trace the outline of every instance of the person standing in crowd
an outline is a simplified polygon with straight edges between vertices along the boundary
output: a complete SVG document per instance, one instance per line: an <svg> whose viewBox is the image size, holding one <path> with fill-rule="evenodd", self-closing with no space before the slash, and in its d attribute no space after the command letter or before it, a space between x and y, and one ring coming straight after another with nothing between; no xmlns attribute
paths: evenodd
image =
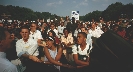
<svg viewBox="0 0 133 72"><path fill-rule="evenodd" d="M10 36L10 33L2 27L0 27L0 72L18 72L16 66L11 63L7 58L6 60L6 55L5 51L9 49L12 45L11 46L12 42L11 44L12 40Z"/></svg>
<svg viewBox="0 0 133 72"><path fill-rule="evenodd" d="M22 37L22 39L18 40L16 43L16 49L17 55L20 59L23 65L24 64L26 67L26 72L37 72L38 71L38 67L37 62L40 62L39 58L37 56L39 55L38 48L37 50L38 45L37 41L36 41L32 38L29 37L30 32L28 27L24 26L25 27L21 27L21 32L20 33ZM28 59L26 62L25 59Z"/></svg>
<svg viewBox="0 0 133 72"><path fill-rule="evenodd" d="M90 44L92 47L92 39L91 38L92 36L88 31L86 27L82 27L81 30L81 32L85 32L87 34L87 38L86 42Z"/></svg>
<svg viewBox="0 0 133 72"><path fill-rule="evenodd" d="M67 27L64 26L64 22L61 22L59 26L57 28L59 36L58 38L60 38L63 34L64 27L65 28Z"/></svg>
<svg viewBox="0 0 133 72"><path fill-rule="evenodd" d="M71 32L68 30L70 29L64 28L63 33L64 33L61 37L61 42L63 46L64 49L63 52L65 55L68 61L70 61L72 58L71 54L72 52L72 48L71 47L74 43L74 39Z"/></svg>
<svg viewBox="0 0 133 72"><path fill-rule="evenodd" d="M74 32L74 37L77 37L78 32L81 32L80 28L82 27L82 24L78 22L77 25L77 26Z"/></svg>
<svg viewBox="0 0 133 72"><path fill-rule="evenodd" d="M35 42L36 40L39 46L41 45L42 36L40 31L38 30L37 29L37 24L35 23L31 23L30 28L30 33L29 37L35 40Z"/></svg>
<svg viewBox="0 0 133 72"><path fill-rule="evenodd" d="M89 55L90 51L92 48L89 43L86 43L87 35L85 32L79 32L77 36L77 44L75 44L72 48L72 52L75 65L77 67L76 71L77 70L76 72L85 72L83 71L89 72L88 69L89 69L88 65L89 67Z"/></svg>
<svg viewBox="0 0 133 72"><path fill-rule="evenodd" d="M119 25L113 25L113 29L112 30L116 33L117 33L119 29Z"/></svg>
<svg viewBox="0 0 133 72"><path fill-rule="evenodd" d="M8 24L7 27L8 32L11 33L12 32L12 28L11 24Z"/></svg>
<svg viewBox="0 0 133 72"><path fill-rule="evenodd" d="M35 40L33 41L37 41L38 45L39 55L40 60L43 55L42 41L43 39L40 31L38 30L37 29L37 25L38 27L37 23L31 23L30 28L30 33L29 37L33 39Z"/></svg>
<svg viewBox="0 0 133 72"><path fill-rule="evenodd" d="M58 30L56 28L54 23L51 23L50 28L47 33L51 30L53 30L56 34L57 38L58 36Z"/></svg>
<svg viewBox="0 0 133 72"><path fill-rule="evenodd" d="M92 23L92 27L90 32L92 35L92 37L94 37L98 38L102 35L101 34L105 33L99 28L96 27L98 26L94 23Z"/></svg>

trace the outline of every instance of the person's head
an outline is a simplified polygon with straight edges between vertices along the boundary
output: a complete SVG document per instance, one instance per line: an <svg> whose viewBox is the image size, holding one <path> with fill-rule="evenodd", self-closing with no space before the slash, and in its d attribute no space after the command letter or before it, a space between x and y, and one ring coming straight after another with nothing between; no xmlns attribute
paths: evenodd
<svg viewBox="0 0 133 72"><path fill-rule="evenodd" d="M37 24L35 23L31 23L30 27L31 31L36 31L37 27Z"/></svg>
<svg viewBox="0 0 133 72"><path fill-rule="evenodd" d="M11 24L8 24L7 27L8 30L10 31L12 28Z"/></svg>
<svg viewBox="0 0 133 72"><path fill-rule="evenodd" d="M24 27L21 27L20 33L22 38L23 38L24 41L27 41L29 38L29 33L30 35L29 28L26 26L22 26Z"/></svg>
<svg viewBox="0 0 133 72"><path fill-rule="evenodd" d="M53 22L50 26L50 29L53 30L55 29L55 24Z"/></svg>
<svg viewBox="0 0 133 72"><path fill-rule="evenodd" d="M48 26L47 25L44 21L41 26L44 27Z"/></svg>
<svg viewBox="0 0 133 72"><path fill-rule="evenodd" d="M0 52L4 52L8 49L11 48L12 44L12 40L10 34L7 30L2 27L0 27Z"/></svg>
<svg viewBox="0 0 133 72"><path fill-rule="evenodd" d="M52 30L51 29L48 33L48 36L55 37L56 35L54 31Z"/></svg>
<svg viewBox="0 0 133 72"><path fill-rule="evenodd" d="M45 40L46 42L47 47L48 45L48 48L52 48L51 47L56 45L55 42L55 41L54 37L49 36L45 38L47 39Z"/></svg>
<svg viewBox="0 0 133 72"><path fill-rule="evenodd" d="M104 31L102 32L107 32L108 31L108 27L106 26L105 27L104 26L102 30Z"/></svg>
<svg viewBox="0 0 133 72"><path fill-rule="evenodd" d="M61 26L64 26L64 22L61 22Z"/></svg>
<svg viewBox="0 0 133 72"><path fill-rule="evenodd" d="M88 24L87 27L88 30L92 29L91 28L91 24Z"/></svg>
<svg viewBox="0 0 133 72"><path fill-rule="evenodd" d="M13 41L15 38L15 32L11 32L11 37Z"/></svg>
<svg viewBox="0 0 133 72"><path fill-rule="evenodd" d="M81 27L81 32L83 32L87 33L88 31L86 27Z"/></svg>
<svg viewBox="0 0 133 72"><path fill-rule="evenodd" d="M1 21L0 23L0 27L4 27L4 25Z"/></svg>
<svg viewBox="0 0 133 72"><path fill-rule="evenodd" d="M97 24L93 23L91 24L92 28L95 28L97 26L95 25Z"/></svg>
<svg viewBox="0 0 133 72"><path fill-rule="evenodd" d="M80 44L86 43L87 34L84 32L79 32L77 35L77 44L82 45Z"/></svg>
<svg viewBox="0 0 133 72"><path fill-rule="evenodd" d="M119 26L117 25L113 25L113 31L116 32L118 31Z"/></svg>
<svg viewBox="0 0 133 72"><path fill-rule="evenodd" d="M65 28L63 30L64 35L67 37L70 32L69 29Z"/></svg>

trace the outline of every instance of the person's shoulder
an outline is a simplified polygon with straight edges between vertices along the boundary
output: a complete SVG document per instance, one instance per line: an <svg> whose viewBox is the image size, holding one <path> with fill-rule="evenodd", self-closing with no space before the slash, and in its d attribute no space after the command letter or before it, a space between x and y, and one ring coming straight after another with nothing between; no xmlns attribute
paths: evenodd
<svg viewBox="0 0 133 72"><path fill-rule="evenodd" d="M78 48L78 46L79 45L76 44L72 45L72 48Z"/></svg>
<svg viewBox="0 0 133 72"><path fill-rule="evenodd" d="M41 33L41 31L37 30L36 31L37 33Z"/></svg>
<svg viewBox="0 0 133 72"><path fill-rule="evenodd" d="M20 39L15 42L18 43L19 43L23 41L24 40Z"/></svg>
<svg viewBox="0 0 133 72"><path fill-rule="evenodd" d="M9 61L3 59L2 61L1 59L2 64L1 62L0 64L3 68L3 70L9 72L7 71L16 72L17 72L17 70L16 66L14 65ZM15 70L16 70L16 71L15 71Z"/></svg>

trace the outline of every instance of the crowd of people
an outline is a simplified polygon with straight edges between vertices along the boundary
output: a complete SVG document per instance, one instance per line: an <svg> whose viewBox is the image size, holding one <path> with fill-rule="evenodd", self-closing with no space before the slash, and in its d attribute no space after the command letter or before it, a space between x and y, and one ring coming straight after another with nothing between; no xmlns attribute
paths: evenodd
<svg viewBox="0 0 133 72"><path fill-rule="evenodd" d="M43 71L54 72L69 72L67 71L74 72L72 71L80 72L87 71L87 72L90 70L89 65L89 58L90 60L89 54L91 51L95 42L95 39L99 38L100 36L109 30L112 30L124 39L130 43L133 44L133 22L131 21L122 22L121 20L119 21L105 21L102 19L98 21L87 22L77 21L69 21L69 19L64 20L66 21L40 22L33 22L27 21L18 23L17 21L10 23L8 23L0 22L0 68L0 72L4 72L2 71L9 72L7 71L16 72L20 70L16 68L12 65L13 64L5 62L2 56L5 55L3 52L7 53L6 54L6 58L11 62L14 60L18 59L20 60L22 65L27 67L24 71L25 72L39 72ZM13 41L11 42L9 41L6 37L7 37L7 32L10 36L9 39ZM11 48L6 47L8 44L12 44ZM7 42L3 42L5 38L6 38ZM9 65L4 65L3 63L7 64ZM10 65L10 69L9 67L6 67ZM5 43L5 46L2 45Z"/></svg>

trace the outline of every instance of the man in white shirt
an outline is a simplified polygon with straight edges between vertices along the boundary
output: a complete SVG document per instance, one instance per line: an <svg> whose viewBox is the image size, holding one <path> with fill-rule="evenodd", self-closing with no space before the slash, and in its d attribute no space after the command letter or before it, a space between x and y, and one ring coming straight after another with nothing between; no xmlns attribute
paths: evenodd
<svg viewBox="0 0 133 72"><path fill-rule="evenodd" d="M39 46L41 43L42 38L43 39L40 31L38 30L37 29L37 24L36 23L32 23L30 26L30 33L29 37L35 40L35 42L36 40Z"/></svg>
<svg viewBox="0 0 133 72"><path fill-rule="evenodd" d="M59 37L57 38L60 38L63 34L64 27L65 28L67 27L64 26L64 22L61 22L60 26L57 27L58 33L59 33Z"/></svg>
<svg viewBox="0 0 133 72"><path fill-rule="evenodd" d="M39 57L40 59L43 55L44 57L43 52L43 48L40 46L42 46L42 42L41 41L43 40L41 32L38 30L37 29L37 24L36 23L32 23L30 26L30 33L29 37L35 40L38 44L39 50L38 48L39 52Z"/></svg>
<svg viewBox="0 0 133 72"><path fill-rule="evenodd" d="M10 33L7 31L2 27L0 27L0 72L18 72L18 71L15 65L13 65L7 58L6 60L6 55L5 51L10 48L12 43L11 44L12 40L10 36Z"/></svg>
<svg viewBox="0 0 133 72"><path fill-rule="evenodd" d="M38 57L37 57L39 54L37 47L38 47L37 41L36 41L32 38L29 37L30 32L28 28L26 27L22 27L21 30L20 35L21 33L22 39L18 40L16 43L16 49L17 55L21 60L21 58L25 59L29 59L31 61L27 63L26 66L26 71L29 70L27 71L31 72L32 69L32 72L35 70L37 70L36 62L40 62L41 60L40 61Z"/></svg>

